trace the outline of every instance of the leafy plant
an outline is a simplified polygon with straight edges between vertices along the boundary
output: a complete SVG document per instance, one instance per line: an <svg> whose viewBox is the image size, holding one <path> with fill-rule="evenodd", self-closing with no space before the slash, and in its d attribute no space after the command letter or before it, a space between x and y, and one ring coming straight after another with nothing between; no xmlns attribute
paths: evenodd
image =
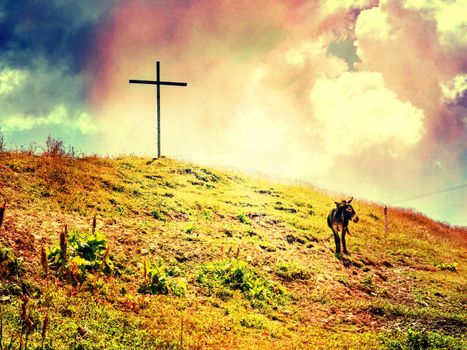
<svg viewBox="0 0 467 350"><path fill-rule="evenodd" d="M102 234L98 232L93 233L84 233L74 230L64 233L65 237L61 234L60 244L52 249L48 256L50 262L51 268L57 271L60 277L70 276L75 283L85 281L87 272L96 271L101 271L107 275L114 274L120 274L120 270L109 254L109 249L106 237Z"/></svg>
<svg viewBox="0 0 467 350"><path fill-rule="evenodd" d="M23 262L21 258L17 258L11 249L0 246L0 279L8 279L12 277L20 274L22 270L22 262Z"/></svg>
<svg viewBox="0 0 467 350"><path fill-rule="evenodd" d="M386 346L387 350L429 350L444 349L459 350L464 349L467 344L463 341L441 333L422 330L419 331L409 328L406 333L402 335L398 334L394 335L385 333L381 334L381 340Z"/></svg>
<svg viewBox="0 0 467 350"><path fill-rule="evenodd" d="M243 327L257 329L265 329L266 327L266 321L264 316L254 313L249 313L251 314L246 314L240 321L240 323Z"/></svg>
<svg viewBox="0 0 467 350"><path fill-rule="evenodd" d="M269 280L255 272L255 270L245 261L234 259L227 259L222 261L208 263L202 266L197 275L196 282L200 285L207 288L209 292L221 296L230 296L229 290L239 290L249 300L253 307L262 307L267 304L284 303L286 296L286 289L281 285Z"/></svg>
<svg viewBox="0 0 467 350"><path fill-rule="evenodd" d="M145 268L145 282L139 287L138 292L148 294L171 294L180 297L184 297L187 292L187 286L185 278L180 277L182 272L178 267L171 267L166 265L162 259L159 259L158 261Z"/></svg>
<svg viewBox="0 0 467 350"><path fill-rule="evenodd" d="M442 270L446 270L454 272L457 270L458 264L457 262L452 262L454 263L436 263L435 266L436 267Z"/></svg>
<svg viewBox="0 0 467 350"><path fill-rule="evenodd" d="M277 265L275 270L277 275L283 278L288 281L297 280L295 279L301 280L305 280L310 278L310 274L305 267L301 266L295 260L290 262L282 262Z"/></svg>

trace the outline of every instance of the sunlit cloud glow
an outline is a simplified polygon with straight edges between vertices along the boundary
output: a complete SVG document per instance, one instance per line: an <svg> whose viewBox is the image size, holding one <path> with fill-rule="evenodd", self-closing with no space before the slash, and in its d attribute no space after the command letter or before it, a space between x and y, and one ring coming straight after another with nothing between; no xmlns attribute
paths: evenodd
<svg viewBox="0 0 467 350"><path fill-rule="evenodd" d="M319 79L311 92L311 100L314 107L314 113L319 126L321 136L326 146L326 152L333 154L354 154L362 150L379 145L392 145L391 155L396 156L399 151L408 152L413 145L420 141L423 129L424 112L407 102L400 101L395 93L386 88L381 74L373 72L362 72L352 73L343 73L338 79Z"/></svg>

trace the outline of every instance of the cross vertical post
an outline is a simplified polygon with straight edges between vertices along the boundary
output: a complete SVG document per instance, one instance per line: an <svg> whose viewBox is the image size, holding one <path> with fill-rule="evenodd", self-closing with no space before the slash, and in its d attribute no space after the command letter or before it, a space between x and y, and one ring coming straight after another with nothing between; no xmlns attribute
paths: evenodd
<svg viewBox="0 0 467 350"><path fill-rule="evenodd" d="M187 86L187 83L183 82L179 82L161 81L160 78L160 62L156 60L156 81L144 80L129 80L129 83L143 84L156 85L156 97L157 103L156 101L157 111L157 158L161 158L161 138L160 107L160 85L183 86Z"/></svg>
<svg viewBox="0 0 467 350"><path fill-rule="evenodd" d="M160 158L161 154L161 138L160 133L161 135L160 128L160 77L160 63L158 60L156 63L156 78L157 86L156 84L157 90L157 138L158 142L157 146L158 150L157 154L157 158Z"/></svg>

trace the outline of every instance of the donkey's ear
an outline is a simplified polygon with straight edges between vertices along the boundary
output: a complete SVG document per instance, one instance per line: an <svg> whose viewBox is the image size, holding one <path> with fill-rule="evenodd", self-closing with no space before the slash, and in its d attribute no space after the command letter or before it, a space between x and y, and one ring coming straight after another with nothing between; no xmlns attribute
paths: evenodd
<svg viewBox="0 0 467 350"><path fill-rule="evenodd" d="M352 202L353 198L352 196L351 199L346 202L349 204Z"/></svg>
<svg viewBox="0 0 467 350"><path fill-rule="evenodd" d="M337 206L341 205L342 204L338 202L334 202L336 205Z"/></svg>

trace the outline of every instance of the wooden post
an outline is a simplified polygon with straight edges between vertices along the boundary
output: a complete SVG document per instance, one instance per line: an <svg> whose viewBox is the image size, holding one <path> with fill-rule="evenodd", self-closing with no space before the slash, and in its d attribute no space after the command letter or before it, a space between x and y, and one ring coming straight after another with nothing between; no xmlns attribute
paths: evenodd
<svg viewBox="0 0 467 350"><path fill-rule="evenodd" d="M160 158L161 154L161 132L160 127L161 129L160 123L160 63L158 60L156 63L156 80L159 84L156 85L157 95L157 142L158 140L157 147L157 158Z"/></svg>
<svg viewBox="0 0 467 350"><path fill-rule="evenodd" d="M386 237L388 234L388 209L386 205L384 208L384 216L385 232Z"/></svg>

